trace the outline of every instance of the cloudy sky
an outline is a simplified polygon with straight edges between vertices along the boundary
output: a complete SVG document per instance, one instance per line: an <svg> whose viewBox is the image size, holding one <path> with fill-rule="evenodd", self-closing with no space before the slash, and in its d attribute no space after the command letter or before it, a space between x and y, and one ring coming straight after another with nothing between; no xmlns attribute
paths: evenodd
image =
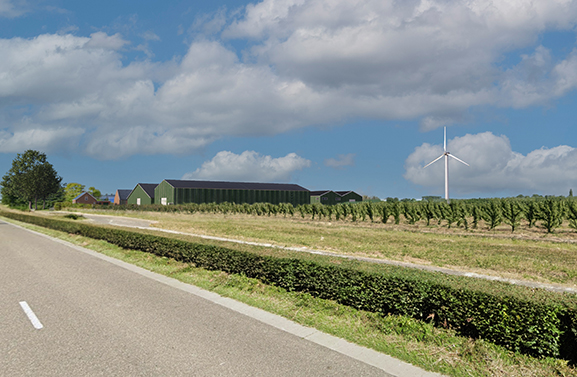
<svg viewBox="0 0 577 377"><path fill-rule="evenodd" d="M564 195L577 186L577 51L576 47L577 1L565 0L404 0L263 0L169 1L135 0L86 2L62 0L0 0L0 174L8 170L15 155L31 148L45 152L65 182L76 182L108 192L132 188L138 183L157 183L164 179L195 179L297 183L309 189L353 190L369 196L405 198L444 194L442 161L422 169L443 152L443 126L447 126L448 150L471 166L451 162L451 197L483 197L542 194Z"/></svg>

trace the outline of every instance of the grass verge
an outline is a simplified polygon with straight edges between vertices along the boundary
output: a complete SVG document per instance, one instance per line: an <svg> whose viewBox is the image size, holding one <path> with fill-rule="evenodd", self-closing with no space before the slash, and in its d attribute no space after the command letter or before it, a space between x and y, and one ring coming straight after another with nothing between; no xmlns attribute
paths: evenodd
<svg viewBox="0 0 577 377"><path fill-rule="evenodd" d="M423 368L452 376L577 376L577 371L561 360L551 359L537 359L514 353L481 340L474 340L457 336L452 331L436 328L429 324L399 316L384 316L357 310L328 301L314 298L307 294L287 292L279 288L265 285L254 279L196 268L173 260L131 250L124 250L104 242L15 222L19 225L93 250L164 275L183 281L285 317L294 321L390 355Z"/></svg>

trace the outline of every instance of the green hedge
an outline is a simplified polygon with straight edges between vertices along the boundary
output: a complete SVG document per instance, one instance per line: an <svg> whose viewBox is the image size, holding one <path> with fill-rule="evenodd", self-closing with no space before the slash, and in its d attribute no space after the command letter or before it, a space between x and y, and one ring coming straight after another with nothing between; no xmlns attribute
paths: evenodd
<svg viewBox="0 0 577 377"><path fill-rule="evenodd" d="M577 296L567 294L559 294L493 282L470 283L472 279L397 267L383 269L379 272L349 264L340 266L330 262L328 257L322 262L297 257L281 258L191 242L132 231L97 226L18 213L0 211L1 216L65 232L103 240L127 249L133 249L168 257L209 269L241 274L294 291L302 291L318 297L331 300L360 309L385 314L389 313L403 315L423 320L433 321L436 325L455 329L464 335L481 338L506 347L511 350L540 357L548 356L577 361Z"/></svg>

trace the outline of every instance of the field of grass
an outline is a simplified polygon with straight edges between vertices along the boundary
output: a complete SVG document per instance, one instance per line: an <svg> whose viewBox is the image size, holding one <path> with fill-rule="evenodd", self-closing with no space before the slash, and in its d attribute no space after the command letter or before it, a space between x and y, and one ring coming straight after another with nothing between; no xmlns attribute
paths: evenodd
<svg viewBox="0 0 577 377"><path fill-rule="evenodd" d="M561 360L549 359L537 359L511 352L486 342L457 336L450 330L434 328L430 324L399 316L384 316L357 310L328 301L314 298L307 294L291 292L265 285L256 280L215 271L208 271L172 260L133 250L124 250L104 242L19 223L20 225L102 253L180 280L283 316L292 320L390 355L426 369L457 377L464 376L577 376L577 371Z"/></svg>
<svg viewBox="0 0 577 377"><path fill-rule="evenodd" d="M540 229L524 229L512 234L502 227L493 232L478 232L435 225L427 226L423 225L411 226L364 222L337 222L302 219L298 217L207 214L177 214L148 212L120 212L116 214L155 221L154 227L190 233L223 237L286 246L304 247L343 254L438 266L457 270L531 281L557 284L577 289L577 245L572 232L562 231L549 236ZM106 211L105 215L112 215L113 211Z"/></svg>

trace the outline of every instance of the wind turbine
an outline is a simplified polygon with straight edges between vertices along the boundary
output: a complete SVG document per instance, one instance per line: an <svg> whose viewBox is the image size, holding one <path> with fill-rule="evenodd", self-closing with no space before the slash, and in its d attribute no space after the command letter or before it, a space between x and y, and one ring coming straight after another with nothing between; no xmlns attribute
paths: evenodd
<svg viewBox="0 0 577 377"><path fill-rule="evenodd" d="M449 157L450 157L468 166L470 165L453 155L447 150L446 135L446 127L444 127L444 153L440 156L423 167L425 168L429 166L444 157L445 167L445 198L448 204L450 202L449 197Z"/></svg>

